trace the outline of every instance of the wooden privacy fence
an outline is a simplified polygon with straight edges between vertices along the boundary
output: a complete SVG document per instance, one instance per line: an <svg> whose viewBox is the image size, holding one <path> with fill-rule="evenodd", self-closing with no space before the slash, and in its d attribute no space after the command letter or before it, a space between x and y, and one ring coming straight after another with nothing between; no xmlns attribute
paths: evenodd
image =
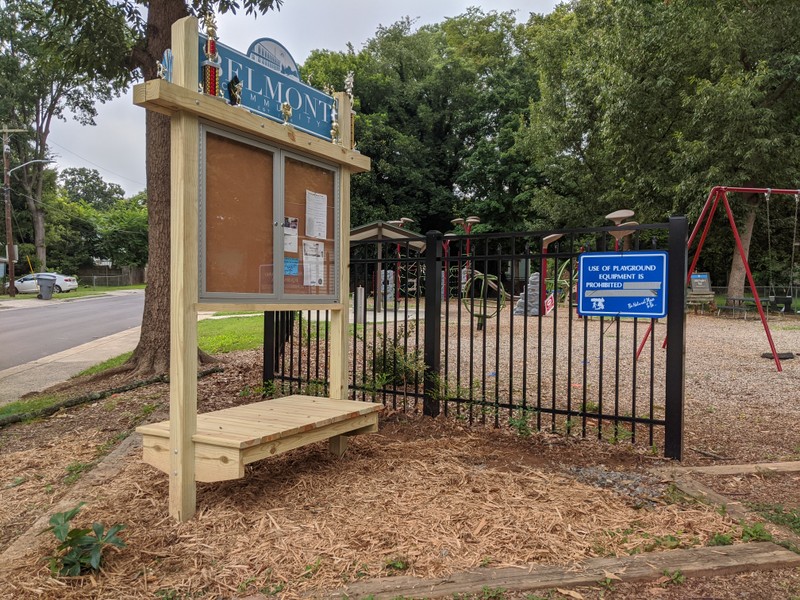
<svg viewBox="0 0 800 600"><path fill-rule="evenodd" d="M469 422L511 426L523 433L536 430L649 446L672 458L681 459L683 441L685 288L687 227L685 218L674 218L664 224L630 226L624 250L659 249L668 251L668 313L666 319L597 317L581 318L576 311L577 259L582 252L613 250L615 227L548 232L444 236L437 232L406 240L351 243L350 278L353 297L349 341L349 394L352 399L378 402L393 410L447 415ZM272 382L279 393L327 394L326 371L330 359L328 317L325 310L288 313L265 313L265 382Z"/></svg>

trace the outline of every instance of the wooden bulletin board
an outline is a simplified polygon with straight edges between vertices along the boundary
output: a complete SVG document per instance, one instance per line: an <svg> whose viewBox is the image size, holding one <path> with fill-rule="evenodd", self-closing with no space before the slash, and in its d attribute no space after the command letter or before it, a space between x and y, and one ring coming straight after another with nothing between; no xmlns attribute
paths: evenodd
<svg viewBox="0 0 800 600"><path fill-rule="evenodd" d="M199 253L201 270L199 298L224 301L247 299L278 303L285 299L302 303L304 298L314 298L313 302L338 300L338 246L338 167L294 154L279 148L258 143L234 133L204 125L201 130L201 185Z"/></svg>

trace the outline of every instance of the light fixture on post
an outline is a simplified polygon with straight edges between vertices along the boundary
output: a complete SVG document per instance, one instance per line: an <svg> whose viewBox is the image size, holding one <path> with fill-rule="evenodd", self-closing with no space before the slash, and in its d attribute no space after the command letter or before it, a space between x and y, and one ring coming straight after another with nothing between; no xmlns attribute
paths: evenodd
<svg viewBox="0 0 800 600"><path fill-rule="evenodd" d="M466 254L468 258L467 263L463 268L472 270L472 266L469 258L471 255L471 243L470 236L473 226L481 222L481 219L477 216L469 216L466 218L456 218L451 220L451 222L454 226L461 227L464 231L467 237L466 244ZM462 273L459 279L461 284L465 283L467 277Z"/></svg>
<svg viewBox="0 0 800 600"><path fill-rule="evenodd" d="M608 214L605 218L612 221L615 226L619 226L624 221L633 217L635 213L629 209L621 209ZM611 232L612 236L615 237L615 251L619 250L619 241L625 236L623 235L618 235L619 232ZM630 224L638 225L638 223L631 222ZM624 235L627 235L633 231L629 231Z"/></svg>

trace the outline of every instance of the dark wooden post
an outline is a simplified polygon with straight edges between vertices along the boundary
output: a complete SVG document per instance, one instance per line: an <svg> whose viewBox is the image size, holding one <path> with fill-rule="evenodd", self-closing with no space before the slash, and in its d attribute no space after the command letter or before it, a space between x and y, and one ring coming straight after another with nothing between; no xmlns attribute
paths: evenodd
<svg viewBox="0 0 800 600"><path fill-rule="evenodd" d="M440 411L440 400L441 340L442 296L443 236L440 231L431 231L426 234L425 265L425 312L424 335L424 361L425 365L423 415L436 417Z"/></svg>

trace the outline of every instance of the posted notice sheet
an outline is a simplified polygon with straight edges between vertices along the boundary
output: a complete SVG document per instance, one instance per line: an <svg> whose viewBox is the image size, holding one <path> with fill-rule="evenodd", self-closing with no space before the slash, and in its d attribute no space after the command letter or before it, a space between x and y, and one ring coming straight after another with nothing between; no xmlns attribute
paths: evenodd
<svg viewBox="0 0 800 600"><path fill-rule="evenodd" d="M306 190L306 220L305 233L306 237L321 239L325 239L327 230L327 195Z"/></svg>

